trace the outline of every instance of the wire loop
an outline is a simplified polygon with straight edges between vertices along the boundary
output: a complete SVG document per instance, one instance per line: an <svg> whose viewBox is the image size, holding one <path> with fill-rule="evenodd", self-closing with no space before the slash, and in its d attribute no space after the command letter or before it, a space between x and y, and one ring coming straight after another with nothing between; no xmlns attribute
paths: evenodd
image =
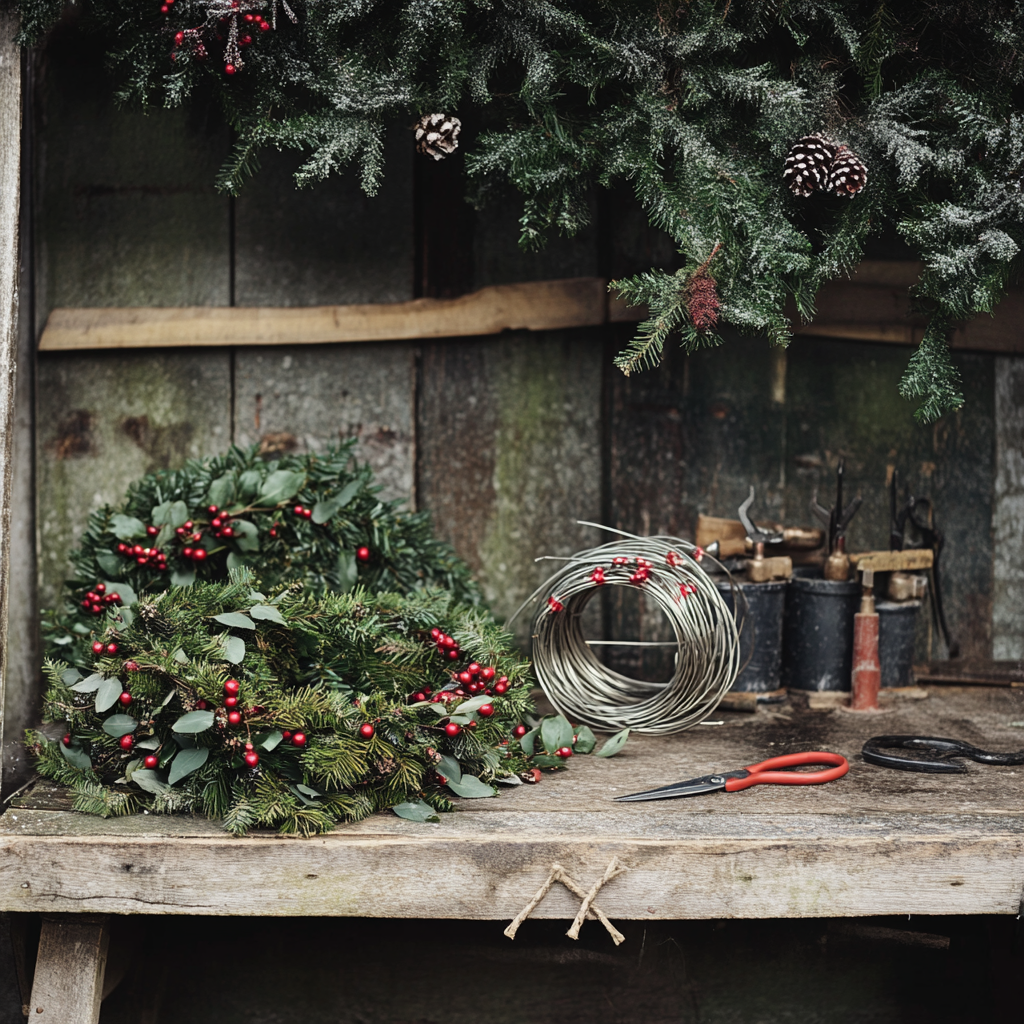
<svg viewBox="0 0 1024 1024"><path fill-rule="evenodd" d="M691 728L711 713L735 680L741 666L736 618L698 559L721 565L690 542L667 536L641 537L621 533L622 539L575 554L524 603L537 602L531 630L533 663L542 689L556 710L570 719L604 731L630 730L651 734L668 734ZM608 585L639 588L660 606L673 630L677 650L672 678L664 684L631 679L605 666L596 658L583 634L581 619L584 609L597 592Z"/></svg>

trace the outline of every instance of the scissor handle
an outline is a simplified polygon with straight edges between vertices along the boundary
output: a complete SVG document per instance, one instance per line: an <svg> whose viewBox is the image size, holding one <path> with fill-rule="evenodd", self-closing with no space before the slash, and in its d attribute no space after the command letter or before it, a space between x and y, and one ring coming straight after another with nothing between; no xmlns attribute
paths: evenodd
<svg viewBox="0 0 1024 1024"><path fill-rule="evenodd" d="M726 791L733 792L745 789L758 784L807 785L826 783L842 777L849 771L849 763L844 756L830 752L812 751L774 757L746 768L747 776L742 778L728 778L725 784ZM814 772L796 772L771 770L790 768L799 765L833 765L830 769Z"/></svg>

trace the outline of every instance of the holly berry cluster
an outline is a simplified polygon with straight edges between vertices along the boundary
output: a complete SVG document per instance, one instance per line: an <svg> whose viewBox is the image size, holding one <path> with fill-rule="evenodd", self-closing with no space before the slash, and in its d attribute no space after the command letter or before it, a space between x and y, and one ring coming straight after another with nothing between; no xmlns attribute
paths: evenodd
<svg viewBox="0 0 1024 1024"><path fill-rule="evenodd" d="M87 592L79 604L82 609L92 615L102 615L106 607L112 606L120 607L123 602L119 593L113 592L108 594L106 584L98 582Z"/></svg>

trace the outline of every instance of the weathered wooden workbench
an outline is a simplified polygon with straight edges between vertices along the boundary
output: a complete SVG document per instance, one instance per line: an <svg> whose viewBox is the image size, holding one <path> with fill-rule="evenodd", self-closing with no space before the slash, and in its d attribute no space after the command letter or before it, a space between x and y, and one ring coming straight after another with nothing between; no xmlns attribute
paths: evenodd
<svg viewBox="0 0 1024 1024"><path fill-rule="evenodd" d="M94 998L102 979L86 986L102 956L102 917L76 929L72 915L143 914L412 917L510 920L522 909L557 862L588 889L614 855L630 869L603 888L597 902L610 919L834 917L894 914L1018 914L1024 887L1024 768L970 766L967 775L933 776L895 772L865 764L858 757L863 739L880 732L952 736L994 749L1018 749L1023 737L1024 689L932 687L926 700L898 701L888 714L870 718L798 706L805 698L751 715L720 713L722 723L670 738L635 738L616 759L580 758L539 785L503 790L499 799L471 801L438 824L416 824L385 813L307 841L264 834L239 841L199 818L142 816L108 821L57 809L62 798L43 788L19 799L0 819L0 910L56 914L45 928L32 1002L42 1006L55 985L67 993L70 975L61 934L79 944L78 979L70 988ZM613 796L755 762L773 754L809 749L839 750L852 760L847 778L819 787L757 787L745 792L627 805L614 804ZM572 919L580 901L556 884L534 913L539 917Z"/></svg>

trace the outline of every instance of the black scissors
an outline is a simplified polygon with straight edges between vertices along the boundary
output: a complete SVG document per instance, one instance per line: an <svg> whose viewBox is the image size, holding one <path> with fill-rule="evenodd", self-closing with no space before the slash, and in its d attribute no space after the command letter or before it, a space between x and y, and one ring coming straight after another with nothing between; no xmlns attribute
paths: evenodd
<svg viewBox="0 0 1024 1024"><path fill-rule="evenodd" d="M848 760L841 755L829 752L812 751L779 756L738 770L710 775L647 791L616 797L619 802L655 800L695 795L722 790L734 792L759 784L804 785L826 783L842 777L849 771ZM800 765L831 765L827 770L813 772L795 772L775 770L794 767Z"/></svg>
<svg viewBox="0 0 1024 1024"><path fill-rule="evenodd" d="M995 765L1024 765L1024 751L1005 753L988 752L962 741L941 738L905 735L874 736L867 740L862 749L863 759L869 763L898 770L940 774L965 774L969 769L956 757L965 757L982 764ZM886 749L921 751L932 756L916 759L885 753Z"/></svg>

